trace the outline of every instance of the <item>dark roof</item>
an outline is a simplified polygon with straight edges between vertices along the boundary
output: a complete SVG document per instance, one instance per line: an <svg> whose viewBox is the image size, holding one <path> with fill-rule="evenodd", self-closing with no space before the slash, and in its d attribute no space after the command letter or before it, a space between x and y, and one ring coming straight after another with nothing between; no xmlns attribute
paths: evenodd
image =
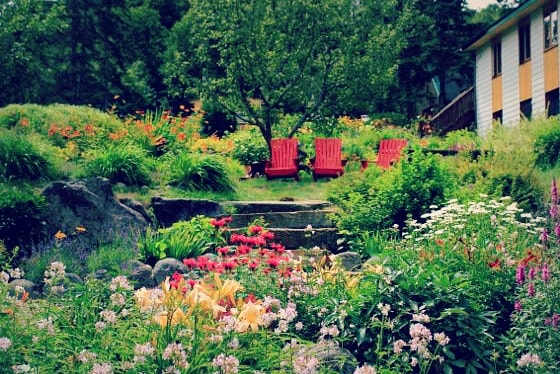
<svg viewBox="0 0 560 374"><path fill-rule="evenodd" d="M547 2L547 0L526 0L487 28L485 32L471 42L465 50L468 51L474 51L486 44L512 26L517 24Z"/></svg>

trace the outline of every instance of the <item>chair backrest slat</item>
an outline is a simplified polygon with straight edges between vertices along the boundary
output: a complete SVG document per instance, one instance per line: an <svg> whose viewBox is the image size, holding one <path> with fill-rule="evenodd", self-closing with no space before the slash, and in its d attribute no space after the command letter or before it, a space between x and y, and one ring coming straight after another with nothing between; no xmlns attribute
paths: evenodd
<svg viewBox="0 0 560 374"><path fill-rule="evenodd" d="M298 143L297 139L293 138L284 138L280 139L272 139L271 144L272 151L271 158L272 168L289 168L294 166L294 162L297 158L297 151Z"/></svg>
<svg viewBox="0 0 560 374"><path fill-rule="evenodd" d="M377 165L385 169L389 168L392 164L396 162L401 158L403 149L407 146L408 142L406 139L383 139L380 141L377 161Z"/></svg>
<svg viewBox="0 0 560 374"><path fill-rule="evenodd" d="M342 156L342 142L340 138L315 138L315 145L316 152L315 167L318 168L340 168L341 164Z"/></svg>

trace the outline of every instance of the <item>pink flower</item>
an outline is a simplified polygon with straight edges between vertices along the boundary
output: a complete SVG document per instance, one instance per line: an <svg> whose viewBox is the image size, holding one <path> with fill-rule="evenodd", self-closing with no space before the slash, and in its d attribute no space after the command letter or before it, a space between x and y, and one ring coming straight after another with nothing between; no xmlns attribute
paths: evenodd
<svg viewBox="0 0 560 374"><path fill-rule="evenodd" d="M520 301L515 301L514 306L514 310L519 312L520 311L522 310L522 305Z"/></svg>
<svg viewBox="0 0 560 374"><path fill-rule="evenodd" d="M544 263L542 267L541 274L541 279L546 283L548 283L550 280L550 272L547 263Z"/></svg>
<svg viewBox="0 0 560 374"><path fill-rule="evenodd" d="M535 290L533 282L532 284L531 282L528 286L528 294L531 298L532 297L535 295Z"/></svg>
<svg viewBox="0 0 560 374"><path fill-rule="evenodd" d="M517 267L516 274L516 280L517 284L521 285L524 283L525 279L525 266L521 264Z"/></svg>

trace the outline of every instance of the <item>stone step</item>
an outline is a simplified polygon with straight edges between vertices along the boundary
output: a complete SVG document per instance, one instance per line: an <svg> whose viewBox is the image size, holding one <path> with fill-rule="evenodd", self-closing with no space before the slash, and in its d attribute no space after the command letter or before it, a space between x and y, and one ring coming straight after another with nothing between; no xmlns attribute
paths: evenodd
<svg viewBox="0 0 560 374"><path fill-rule="evenodd" d="M247 227L257 219L262 219L267 227L298 229L305 229L309 224L314 228L330 228L334 227L332 220L328 216L336 211L332 209L324 209L322 210L296 211L280 212L253 213L235 214L231 214L232 220L229 227L234 228L240 228Z"/></svg>
<svg viewBox="0 0 560 374"><path fill-rule="evenodd" d="M333 205L329 202L318 200L308 200L306 201L233 201L221 202L220 204L225 212L232 211L233 214L249 214L277 212L311 211L316 210L332 209Z"/></svg>
<svg viewBox="0 0 560 374"><path fill-rule="evenodd" d="M339 246L337 242L338 236L336 228L322 228L314 229L310 232L304 229L274 228L267 227L268 231L274 233L274 238L272 242L281 244L288 250L310 249L317 247L322 250L326 250L332 253L337 253ZM244 229L230 229L231 232L244 232Z"/></svg>
<svg viewBox="0 0 560 374"><path fill-rule="evenodd" d="M338 237L336 228L323 228L313 229L312 234L303 229L275 228L269 228L270 231L274 233L275 237L274 241L282 244L288 249L312 248L317 247L328 250L332 253L337 253L339 246L337 242Z"/></svg>

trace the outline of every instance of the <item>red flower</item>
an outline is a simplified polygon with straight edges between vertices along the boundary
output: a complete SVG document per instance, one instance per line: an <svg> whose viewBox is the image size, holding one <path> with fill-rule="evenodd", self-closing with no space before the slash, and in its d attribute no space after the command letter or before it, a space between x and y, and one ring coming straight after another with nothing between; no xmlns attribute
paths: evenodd
<svg viewBox="0 0 560 374"><path fill-rule="evenodd" d="M187 283L192 289L197 283L197 281L192 279L189 279L188 278Z"/></svg>
<svg viewBox="0 0 560 374"><path fill-rule="evenodd" d="M277 257L269 257L266 262L272 268L276 268L281 263L281 259Z"/></svg>
<svg viewBox="0 0 560 374"><path fill-rule="evenodd" d="M262 239L266 240L270 240L274 239L274 233L269 231L265 232L264 232L260 235Z"/></svg>
<svg viewBox="0 0 560 374"><path fill-rule="evenodd" d="M237 265L236 261L232 260L229 261L221 263L223 264L224 269L229 270L235 269L237 266Z"/></svg>
<svg viewBox="0 0 560 374"><path fill-rule="evenodd" d="M250 253L251 251L251 247L242 244L237 247L236 253L240 255L245 255Z"/></svg>
<svg viewBox="0 0 560 374"><path fill-rule="evenodd" d="M258 262L254 261L251 261L248 265L248 267L250 270L254 270L259 266Z"/></svg>
<svg viewBox="0 0 560 374"><path fill-rule="evenodd" d="M218 247L217 250L218 253L222 255L227 255L229 253L230 249L229 247Z"/></svg>
<svg viewBox="0 0 560 374"><path fill-rule="evenodd" d="M501 260L497 259L495 261L488 263L488 266L493 269L500 269L500 261Z"/></svg>
<svg viewBox="0 0 560 374"><path fill-rule="evenodd" d="M538 258L538 256L534 254L530 251L528 251L528 255L522 261L521 259L520 265L526 267L528 263L532 261L536 261Z"/></svg>
<svg viewBox="0 0 560 374"><path fill-rule="evenodd" d="M184 278L183 277L180 273L176 272L174 272L169 281L170 287L174 289L178 289L180 281Z"/></svg>
<svg viewBox="0 0 560 374"><path fill-rule="evenodd" d="M270 245L271 249L275 250L276 252L281 253L285 252L285 246L281 244L277 243L271 243Z"/></svg>
<svg viewBox="0 0 560 374"><path fill-rule="evenodd" d="M262 232L264 227L256 225L253 225L249 227L248 230L251 234L258 234Z"/></svg>
<svg viewBox="0 0 560 374"><path fill-rule="evenodd" d="M250 303L248 302L255 303L256 303L257 300L254 294L248 294L244 300L245 303Z"/></svg>
<svg viewBox="0 0 560 374"><path fill-rule="evenodd" d="M183 263L188 267L192 268L196 266L197 266L198 262L196 259L192 258L186 258L188 259L183 259Z"/></svg>
<svg viewBox="0 0 560 374"><path fill-rule="evenodd" d="M246 242L246 238L244 235L236 233L233 233L230 238L230 243L235 244L240 243L244 243Z"/></svg>

